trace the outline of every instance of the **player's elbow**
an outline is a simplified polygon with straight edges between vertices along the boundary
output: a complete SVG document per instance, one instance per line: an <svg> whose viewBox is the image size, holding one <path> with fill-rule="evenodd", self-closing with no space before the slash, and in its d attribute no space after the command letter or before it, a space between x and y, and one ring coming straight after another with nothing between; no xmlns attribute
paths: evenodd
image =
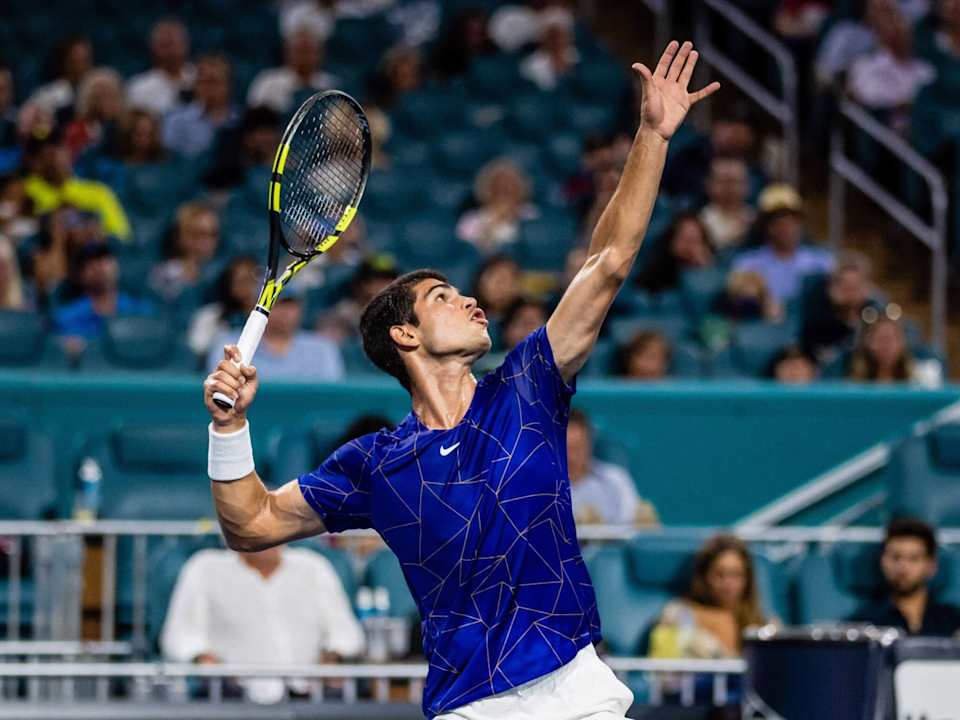
<svg viewBox="0 0 960 720"><path fill-rule="evenodd" d="M608 246L601 251L597 263L598 270L605 280L618 286L622 285L628 278L636 253L626 252L615 246Z"/></svg>

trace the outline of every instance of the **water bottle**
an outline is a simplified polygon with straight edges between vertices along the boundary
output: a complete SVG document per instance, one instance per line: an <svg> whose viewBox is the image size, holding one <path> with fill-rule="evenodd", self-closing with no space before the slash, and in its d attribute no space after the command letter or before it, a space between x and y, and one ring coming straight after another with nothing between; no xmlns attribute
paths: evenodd
<svg viewBox="0 0 960 720"><path fill-rule="evenodd" d="M387 588L380 586L373 589L373 604L376 617L389 617L390 613L390 598Z"/></svg>
<svg viewBox="0 0 960 720"><path fill-rule="evenodd" d="M374 601L372 589L366 586L362 586L357 590L356 599L357 616L361 623L364 623L368 618L372 617L374 610Z"/></svg>
<svg viewBox="0 0 960 720"><path fill-rule="evenodd" d="M74 508L74 519L81 521L92 521L97 517L100 499L100 485L102 478L102 473L99 463L92 457L87 457L82 460L78 472L79 485L77 489L77 495Z"/></svg>
<svg viewBox="0 0 960 720"><path fill-rule="evenodd" d="M389 658L389 653L385 628L385 619L381 613L383 605L383 588L372 589L367 587L358 591L358 614L365 630L366 640L367 658L369 662L378 663L384 662ZM389 605L389 599L387 599L387 608Z"/></svg>

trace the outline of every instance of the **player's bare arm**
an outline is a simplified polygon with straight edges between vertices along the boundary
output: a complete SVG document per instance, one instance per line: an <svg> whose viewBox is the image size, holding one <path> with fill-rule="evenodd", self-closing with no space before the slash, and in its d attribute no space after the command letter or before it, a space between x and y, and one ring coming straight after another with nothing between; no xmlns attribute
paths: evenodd
<svg viewBox="0 0 960 720"><path fill-rule="evenodd" d="M639 63L632 66L641 78L643 91L641 122L617 188L594 229L585 263L571 283L547 324L547 332L556 363L565 379L569 380L582 368L594 346L601 326L617 293L627 277L643 241L658 191L669 140L683 121L692 105L714 93L720 86L715 82L694 93L687 92L699 56L689 41L681 45L674 40L668 45L654 71Z"/></svg>
<svg viewBox="0 0 960 720"><path fill-rule="evenodd" d="M268 491L254 469L237 479L211 480L213 498L222 530L228 546L234 550L253 551L324 532L325 528L317 513L309 507L296 481L292 481L274 491ZM224 359L204 381L204 401L212 419L214 432L224 435L241 432L247 427L246 413L256 395L258 383L255 367L240 365L240 353L235 345L225 347ZM215 392L223 393L235 401L234 407L223 408L212 400Z"/></svg>

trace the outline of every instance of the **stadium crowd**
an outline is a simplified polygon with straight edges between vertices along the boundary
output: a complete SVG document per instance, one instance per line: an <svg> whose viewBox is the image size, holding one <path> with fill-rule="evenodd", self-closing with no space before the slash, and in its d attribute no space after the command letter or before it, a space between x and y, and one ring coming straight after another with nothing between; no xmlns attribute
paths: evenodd
<svg viewBox="0 0 960 720"><path fill-rule="evenodd" d="M162 317L158 338L141 332L141 368L195 371L210 363L253 305L267 228L261 200L282 124L304 97L332 86L352 91L367 108L375 140L375 167L357 221L347 236L282 298L257 359L264 377L327 380L372 372L357 343L356 322L364 301L398 273L422 265L435 265L477 296L491 318L496 350L487 367L545 319L583 254L583 244L614 188L635 126L638 87L564 2L468 3L294 0L240 12L217 34L199 20L161 14L126 55L86 34L64 38L51 54L50 77L42 84L34 66L0 68L0 298L4 311L42 316L68 367L122 370L125 338L112 319L146 315ZM777 182L761 161L759 125L740 103L719 107L706 134L689 127L675 142L644 249L586 374L644 381L664 378L761 377L796 383L839 377L864 382L940 383L941 365L896 303L874 284L869 259L854 250L835 255L811 237L807 204L796 188ZM943 0L932 14L920 12L922 3L868 0L859 18L816 2L748 3L786 38L809 37L814 21L823 38L808 69L822 87L845 75L851 95L888 114L892 126L905 133L910 99L949 80L954 3ZM253 58L233 51L253 23L268 21L276 31Z"/></svg>

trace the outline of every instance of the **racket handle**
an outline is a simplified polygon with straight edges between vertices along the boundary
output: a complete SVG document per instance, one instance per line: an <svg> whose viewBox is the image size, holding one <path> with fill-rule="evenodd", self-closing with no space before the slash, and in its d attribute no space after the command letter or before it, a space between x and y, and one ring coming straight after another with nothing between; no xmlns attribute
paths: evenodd
<svg viewBox="0 0 960 720"><path fill-rule="evenodd" d="M267 324L268 314L258 309L253 310L249 315L237 344L241 357L240 366L250 364L258 347ZM212 398L214 403L223 410L228 410L234 407L234 400L223 393L215 392Z"/></svg>

